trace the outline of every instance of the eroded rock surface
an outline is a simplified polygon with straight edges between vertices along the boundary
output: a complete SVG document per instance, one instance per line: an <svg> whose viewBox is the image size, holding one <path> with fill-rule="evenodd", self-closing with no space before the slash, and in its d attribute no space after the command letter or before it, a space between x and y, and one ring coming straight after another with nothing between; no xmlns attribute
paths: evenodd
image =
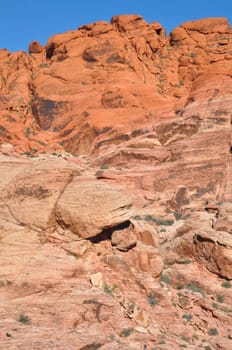
<svg viewBox="0 0 232 350"><path fill-rule="evenodd" d="M117 189L100 181L95 181L79 179L78 178L69 185L59 199L56 209L56 219L65 227L66 227L76 234L83 238L94 238L101 234L103 235L107 235L106 231L111 229L130 226L129 220L133 213L131 199Z"/></svg>

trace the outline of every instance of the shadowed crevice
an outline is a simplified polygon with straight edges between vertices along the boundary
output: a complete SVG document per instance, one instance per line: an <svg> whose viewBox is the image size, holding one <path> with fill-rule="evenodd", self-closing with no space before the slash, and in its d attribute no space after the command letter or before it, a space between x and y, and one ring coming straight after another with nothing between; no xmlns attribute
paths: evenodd
<svg viewBox="0 0 232 350"><path fill-rule="evenodd" d="M131 225L131 222L128 220L126 220L126 221L110 228L104 229L103 229L101 233L95 237L88 239L93 243L99 243L106 240L110 240L113 232L126 229L127 228Z"/></svg>

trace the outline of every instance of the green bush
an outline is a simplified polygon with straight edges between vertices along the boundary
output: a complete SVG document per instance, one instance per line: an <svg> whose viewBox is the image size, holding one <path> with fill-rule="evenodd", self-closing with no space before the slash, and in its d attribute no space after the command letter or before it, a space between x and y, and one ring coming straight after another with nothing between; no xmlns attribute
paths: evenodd
<svg viewBox="0 0 232 350"><path fill-rule="evenodd" d="M155 218L151 215L146 215L144 218L144 220L150 222L155 221Z"/></svg>
<svg viewBox="0 0 232 350"><path fill-rule="evenodd" d="M190 342L190 338L183 334L182 336L181 334L181 338L184 342L185 341L189 343Z"/></svg>
<svg viewBox="0 0 232 350"><path fill-rule="evenodd" d="M192 315L189 313L187 314L183 314L182 318L187 321L190 321L192 319Z"/></svg>
<svg viewBox="0 0 232 350"><path fill-rule="evenodd" d="M38 140L38 143L43 146L47 146L46 145L43 141Z"/></svg>
<svg viewBox="0 0 232 350"><path fill-rule="evenodd" d="M122 329L122 330L119 335L121 337L127 337L131 335L133 333L134 329L132 328L126 328Z"/></svg>
<svg viewBox="0 0 232 350"><path fill-rule="evenodd" d="M171 281L168 275L161 274L160 277L160 281L165 283L166 284L171 285Z"/></svg>
<svg viewBox="0 0 232 350"><path fill-rule="evenodd" d="M24 314L20 314L19 319L18 317L18 322L23 323L21 324L29 325L31 322L30 318L26 315Z"/></svg>
<svg viewBox="0 0 232 350"><path fill-rule="evenodd" d="M157 300L155 298L152 294L149 294L148 297L148 301L151 306L155 306L157 304Z"/></svg>
<svg viewBox="0 0 232 350"><path fill-rule="evenodd" d="M106 284L105 283L103 288L105 293L110 294L117 288L117 285L113 284L113 286L111 287L108 285Z"/></svg>
<svg viewBox="0 0 232 350"><path fill-rule="evenodd" d="M168 220L164 219L160 219L155 217L151 215L146 215L144 218L145 221L150 222L154 222L158 225L163 226L170 226L174 224L174 221L172 220L166 219Z"/></svg>
<svg viewBox="0 0 232 350"><path fill-rule="evenodd" d="M177 263L180 264L185 264L183 265L187 264L191 264L192 262L192 260L190 259L185 259L183 260L178 260Z"/></svg>
<svg viewBox="0 0 232 350"><path fill-rule="evenodd" d="M33 155L29 152L27 151L23 153L24 155L28 157L33 158Z"/></svg>
<svg viewBox="0 0 232 350"><path fill-rule="evenodd" d="M31 132L29 127L27 127L25 132L25 136L28 137L30 137Z"/></svg>
<svg viewBox="0 0 232 350"><path fill-rule="evenodd" d="M180 88L180 87L184 86L184 81L183 80L179 80L179 82L180 83L176 84L176 87Z"/></svg>
<svg viewBox="0 0 232 350"><path fill-rule="evenodd" d="M134 221L135 220L139 220L138 221L143 219L140 217L142 216L137 215L133 216Z"/></svg>
<svg viewBox="0 0 232 350"><path fill-rule="evenodd" d="M181 290L184 289L184 285L180 283L177 285L177 290Z"/></svg>
<svg viewBox="0 0 232 350"><path fill-rule="evenodd" d="M164 226L170 226L174 224L174 221L172 220L166 219L168 220L163 219L159 219L155 218L154 220L157 225Z"/></svg>
<svg viewBox="0 0 232 350"><path fill-rule="evenodd" d="M194 293L201 293L199 294L204 295L204 292L202 288L201 288L197 285L193 283L189 283L186 288L189 290L190 290Z"/></svg>
<svg viewBox="0 0 232 350"><path fill-rule="evenodd" d="M218 295L216 296L217 302L222 303L224 302L224 296L220 295Z"/></svg>
<svg viewBox="0 0 232 350"><path fill-rule="evenodd" d="M211 336L213 336L218 335L218 331L217 328L211 328L208 330L208 334Z"/></svg>
<svg viewBox="0 0 232 350"><path fill-rule="evenodd" d="M48 63L43 63L39 65L39 68L47 68L51 65Z"/></svg>
<svg viewBox="0 0 232 350"><path fill-rule="evenodd" d="M231 288L231 282L229 281L225 281L220 285L224 288Z"/></svg>
<svg viewBox="0 0 232 350"><path fill-rule="evenodd" d="M100 167L100 169L108 169L110 167L106 164L102 164Z"/></svg>
<svg viewBox="0 0 232 350"><path fill-rule="evenodd" d="M182 218L182 214L176 211L174 211L173 214L174 215L176 220L180 220Z"/></svg>
<svg viewBox="0 0 232 350"><path fill-rule="evenodd" d="M191 52L189 55L189 57L194 58L198 55L194 52Z"/></svg>

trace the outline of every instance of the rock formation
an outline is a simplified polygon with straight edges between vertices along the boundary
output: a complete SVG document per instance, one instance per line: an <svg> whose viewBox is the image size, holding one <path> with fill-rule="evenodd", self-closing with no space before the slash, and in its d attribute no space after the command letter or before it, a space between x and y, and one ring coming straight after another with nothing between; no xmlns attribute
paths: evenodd
<svg viewBox="0 0 232 350"><path fill-rule="evenodd" d="M0 349L116 350L188 349L232 349L232 151L232 30L226 18L213 18L184 23L167 36L164 28L157 21L149 24L139 15L114 16L110 22L99 22L82 26L78 29L51 37L44 46L34 40L29 46L29 53L0 50L0 244Z"/></svg>

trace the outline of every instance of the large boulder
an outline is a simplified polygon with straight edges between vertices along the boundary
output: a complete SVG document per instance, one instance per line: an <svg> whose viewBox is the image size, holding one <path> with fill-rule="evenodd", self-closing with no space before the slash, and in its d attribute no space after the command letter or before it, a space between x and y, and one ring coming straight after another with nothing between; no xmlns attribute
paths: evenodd
<svg viewBox="0 0 232 350"><path fill-rule="evenodd" d="M8 180L3 175L0 184L1 193L0 198L1 203L0 210L0 218L5 221L7 220L32 229L45 231L52 228L56 224L54 210L57 200L64 189L71 180L73 176L74 172L71 168L65 165L64 161L53 161L53 163L47 161L35 163L28 161L24 163L14 164L10 167L6 168L4 163L0 163L0 170L4 173Z"/></svg>
<svg viewBox="0 0 232 350"><path fill-rule="evenodd" d="M74 233L85 239L93 238L104 232L104 230L115 228L120 228L121 230L124 226L129 226L129 220L133 213L132 208L132 203L129 197L123 193L117 188L100 181L94 180L81 180L77 179L67 187L57 203L56 212L57 221L64 227L68 228Z"/></svg>

